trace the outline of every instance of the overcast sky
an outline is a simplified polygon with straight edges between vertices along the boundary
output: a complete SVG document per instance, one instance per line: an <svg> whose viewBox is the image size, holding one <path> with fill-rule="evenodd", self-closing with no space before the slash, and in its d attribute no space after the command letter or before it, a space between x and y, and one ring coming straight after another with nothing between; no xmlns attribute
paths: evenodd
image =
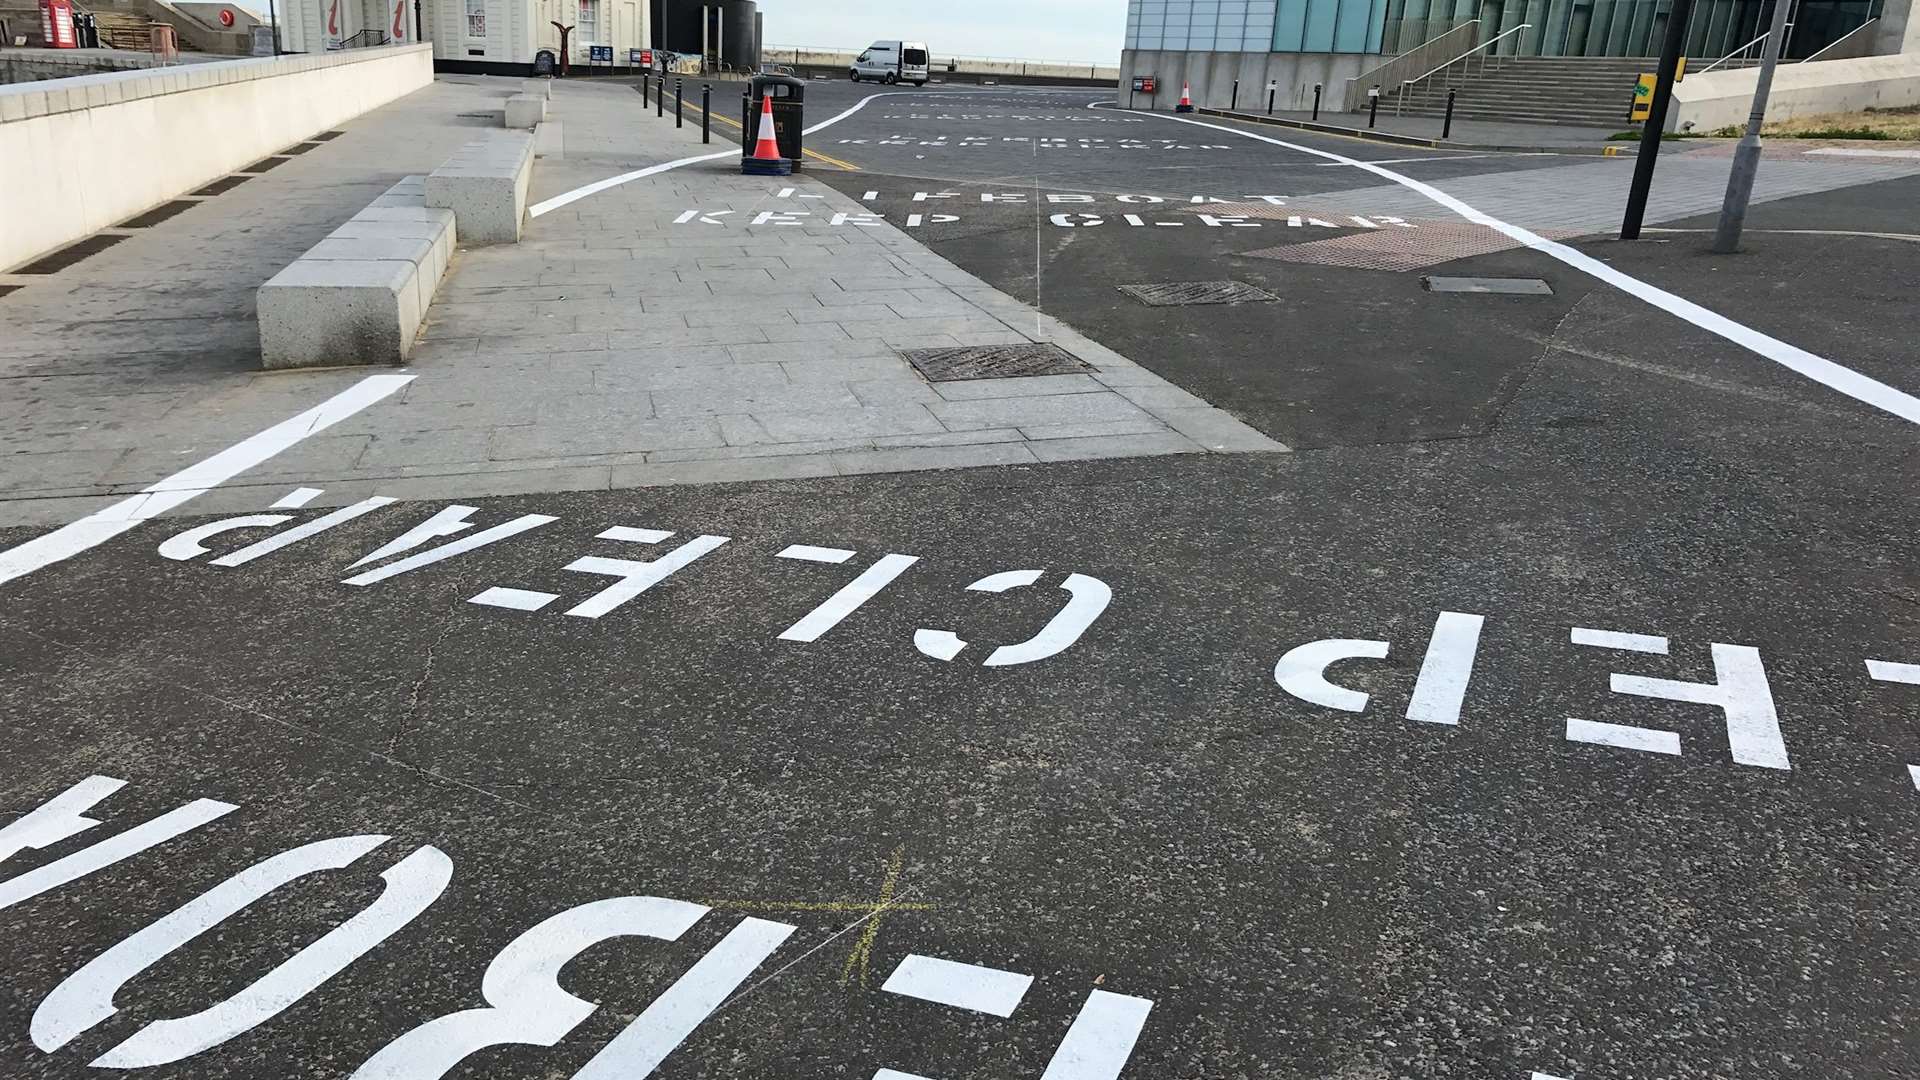
<svg viewBox="0 0 1920 1080"><path fill-rule="evenodd" d="M1117 63L1124 33L1126 0L758 0L765 17L765 38L769 45L822 46L858 49L878 39L925 40L935 54Z"/></svg>

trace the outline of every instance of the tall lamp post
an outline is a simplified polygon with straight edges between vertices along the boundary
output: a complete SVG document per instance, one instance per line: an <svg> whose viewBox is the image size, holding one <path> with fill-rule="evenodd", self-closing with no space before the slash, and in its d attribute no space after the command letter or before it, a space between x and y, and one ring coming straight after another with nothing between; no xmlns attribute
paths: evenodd
<svg viewBox="0 0 1920 1080"><path fill-rule="evenodd" d="M1737 252L1760 161L1762 148L1760 135L1774 74L1783 46L1791 0L1775 0L1774 17L1766 43L1746 132L1736 147L1732 169L1712 250L1720 255Z"/></svg>

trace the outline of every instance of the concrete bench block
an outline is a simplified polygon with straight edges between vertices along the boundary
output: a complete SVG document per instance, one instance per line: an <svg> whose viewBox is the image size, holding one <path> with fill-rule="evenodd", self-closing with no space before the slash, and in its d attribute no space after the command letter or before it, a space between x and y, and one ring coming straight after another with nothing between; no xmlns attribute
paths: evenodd
<svg viewBox="0 0 1920 1080"><path fill-rule="evenodd" d="M425 179L425 206L453 211L460 236L469 244L518 243L522 230L534 156L534 136L529 132L500 132L487 139L467 145Z"/></svg>
<svg viewBox="0 0 1920 1080"><path fill-rule="evenodd" d="M531 129L546 118L546 98L522 94L507 99L505 110L505 126L514 129Z"/></svg>
<svg viewBox="0 0 1920 1080"><path fill-rule="evenodd" d="M564 132L562 122L555 120L547 120L534 127L536 157L559 159L564 159Z"/></svg>
<svg viewBox="0 0 1920 1080"><path fill-rule="evenodd" d="M523 79L522 93L547 99L551 98L552 81L548 79Z"/></svg>
<svg viewBox="0 0 1920 1080"><path fill-rule="evenodd" d="M263 368L278 369L384 363L401 364L409 358L424 311L419 290L420 267L409 261L302 259L287 267L257 291L257 308L261 337Z"/></svg>

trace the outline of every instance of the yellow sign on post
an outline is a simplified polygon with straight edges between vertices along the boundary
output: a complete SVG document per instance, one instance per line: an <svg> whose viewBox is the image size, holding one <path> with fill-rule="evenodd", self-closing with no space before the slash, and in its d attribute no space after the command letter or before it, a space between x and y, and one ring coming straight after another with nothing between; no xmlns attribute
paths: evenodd
<svg viewBox="0 0 1920 1080"><path fill-rule="evenodd" d="M1638 77L1631 106L1630 122L1643 122L1648 119L1658 78L1656 73L1641 73Z"/></svg>

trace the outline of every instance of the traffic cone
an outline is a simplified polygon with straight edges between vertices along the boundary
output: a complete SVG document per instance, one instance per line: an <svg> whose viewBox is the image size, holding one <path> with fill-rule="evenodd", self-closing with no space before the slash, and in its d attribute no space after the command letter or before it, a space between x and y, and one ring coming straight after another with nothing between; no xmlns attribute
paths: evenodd
<svg viewBox="0 0 1920 1080"><path fill-rule="evenodd" d="M763 96L761 114L757 139L753 152L742 161L743 174L752 175L781 176L792 174L793 161L781 157L776 138L776 129L770 96Z"/></svg>
<svg viewBox="0 0 1920 1080"><path fill-rule="evenodd" d="M1191 99L1190 86L1188 82L1183 81L1182 97L1176 107L1176 113L1193 113L1195 109Z"/></svg>

